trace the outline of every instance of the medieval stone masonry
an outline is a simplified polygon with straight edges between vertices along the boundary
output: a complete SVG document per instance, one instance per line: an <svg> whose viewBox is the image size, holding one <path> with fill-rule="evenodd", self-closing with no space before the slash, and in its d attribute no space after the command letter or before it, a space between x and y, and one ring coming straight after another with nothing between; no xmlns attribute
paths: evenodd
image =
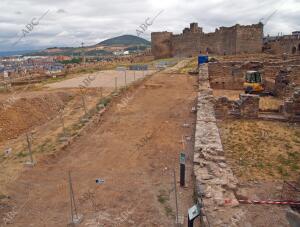
<svg viewBox="0 0 300 227"><path fill-rule="evenodd" d="M202 53L222 54L223 55L229 54L252 53L258 53L262 52L263 42L263 23L244 26L238 24L231 27L221 27L212 33L204 33L201 27L198 27L198 23L191 23L189 28L185 28L182 34L175 35L171 32L155 32L151 33L152 53L157 59L171 57L188 57L195 56Z"/></svg>

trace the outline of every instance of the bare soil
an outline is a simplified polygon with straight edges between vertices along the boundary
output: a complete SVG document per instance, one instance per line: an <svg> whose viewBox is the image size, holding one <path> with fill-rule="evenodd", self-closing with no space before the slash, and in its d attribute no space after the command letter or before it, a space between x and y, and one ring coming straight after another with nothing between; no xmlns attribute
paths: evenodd
<svg viewBox="0 0 300 227"><path fill-rule="evenodd" d="M84 75L54 83L48 84L47 87L56 89L61 88L72 88L87 87L91 88L96 87L110 87L115 88L115 84L119 89L119 87L127 85L136 80L143 78L148 75L154 73L154 70L139 71L128 70L124 71L108 70L103 71L99 71L97 72L84 74Z"/></svg>
<svg viewBox="0 0 300 227"><path fill-rule="evenodd" d="M5 138L0 143L0 164L1 168L0 177L0 194L6 194L6 186L17 178L23 168L25 162L29 161L29 156L26 138L26 133L32 134L32 149L35 159L42 157L46 154L56 153L62 144L60 140L63 135L61 116L63 117L67 136L76 136L84 125L81 120L85 114L83 106L81 93L77 90L58 91L28 92L15 101L7 111L4 111L5 121L1 122L7 126L0 132L1 138ZM112 90L103 90L89 89L85 94L85 100L87 108L89 112L93 110L99 102L101 95L105 98ZM67 102L62 102L61 96L67 98ZM48 97L47 102L43 98L44 96ZM58 113L63 109L62 116ZM11 149L8 154L4 151ZM6 112L10 112L9 116Z"/></svg>
<svg viewBox="0 0 300 227"><path fill-rule="evenodd" d="M196 88L196 78L181 74L168 74L160 73L151 77L145 84L159 86L140 86L114 101L99 122L64 150L56 151L55 155L44 155L39 158L36 166L24 170L15 181L6 187L6 195L10 197L1 199L0 221L8 220L13 226L66 226L70 219L70 209L67 174L70 169L72 173L73 185L79 213L84 215L83 222L78 226L171 226L174 222L175 209L173 175L173 169L176 169L178 187L178 165L179 154L184 149L187 155L187 188L179 188L179 210L181 214L186 214L186 209L193 204L192 158L193 154L193 140L195 117L191 110L194 105L197 93ZM100 185L95 183L96 178L104 179L104 183ZM185 148L182 147L182 140L185 140ZM188 123L188 127L183 127L183 123Z"/></svg>

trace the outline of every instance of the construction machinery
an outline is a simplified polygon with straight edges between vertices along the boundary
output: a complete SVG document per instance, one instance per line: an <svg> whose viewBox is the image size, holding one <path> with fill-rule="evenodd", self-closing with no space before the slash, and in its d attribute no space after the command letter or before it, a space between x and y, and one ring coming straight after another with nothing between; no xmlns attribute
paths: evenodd
<svg viewBox="0 0 300 227"><path fill-rule="evenodd" d="M258 71L247 71L246 73L245 80L244 84L243 84L245 92L245 93L250 94L257 94L264 93L265 87L264 85L262 76L260 72Z"/></svg>

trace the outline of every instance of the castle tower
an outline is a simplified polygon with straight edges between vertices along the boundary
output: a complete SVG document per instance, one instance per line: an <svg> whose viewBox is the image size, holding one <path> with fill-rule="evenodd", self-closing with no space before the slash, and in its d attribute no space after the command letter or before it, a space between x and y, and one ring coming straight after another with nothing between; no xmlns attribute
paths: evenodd
<svg viewBox="0 0 300 227"><path fill-rule="evenodd" d="M171 41L173 33L169 32L154 32L152 33L151 34L151 50L156 59L163 58L167 58L172 57L172 46Z"/></svg>

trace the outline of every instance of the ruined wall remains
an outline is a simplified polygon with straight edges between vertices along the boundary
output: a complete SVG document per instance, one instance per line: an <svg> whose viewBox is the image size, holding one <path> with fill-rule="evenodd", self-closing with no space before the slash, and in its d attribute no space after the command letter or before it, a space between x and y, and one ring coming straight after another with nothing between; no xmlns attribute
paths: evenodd
<svg viewBox="0 0 300 227"><path fill-rule="evenodd" d="M274 91L275 89L275 94L279 96L279 97L292 95L286 91L294 91L290 89L300 85L300 62L296 60L291 61L262 62L254 61L237 61L217 62L209 63L208 67L210 78L209 78L212 89L243 90L243 85L245 78L246 72L249 70L255 70L261 72L265 85L266 91ZM288 68L288 72L284 75L279 73L282 71L286 71ZM299 64L297 65L290 65L292 64Z"/></svg>
<svg viewBox="0 0 300 227"><path fill-rule="evenodd" d="M243 226L240 222L245 214L242 211L236 198L234 192L237 188L237 184L238 182L232 171L226 162L226 160L218 128L216 122L214 107L214 98L209 83L207 65L202 65L199 70L199 89L197 105L197 118L195 136L194 167L194 172L196 179L196 190L198 201L200 204L204 206L205 212L204 220L205 226ZM237 214L239 214L239 218L235 218Z"/></svg>
<svg viewBox="0 0 300 227"><path fill-rule="evenodd" d="M275 79L275 86L274 93L279 97L283 97L287 95L287 94L291 92L291 88L290 86L292 77L289 75L289 71L287 69L283 69L281 70L280 70Z"/></svg>
<svg viewBox="0 0 300 227"><path fill-rule="evenodd" d="M225 54L254 53L258 53L262 51L263 43L263 26L261 23L247 26L236 25L231 27L222 27L211 33L204 33L197 23L191 23L189 28L185 28L182 34L177 35L173 35L173 33L165 32L155 32L151 34L152 52L155 58L161 58L160 51L166 52L173 57L176 56L185 56L189 57L198 55L200 53ZM162 45L162 42L169 43L169 45Z"/></svg>
<svg viewBox="0 0 300 227"><path fill-rule="evenodd" d="M297 87L290 98L286 99L283 105L283 112L284 116L293 121L300 121L300 87Z"/></svg>
<svg viewBox="0 0 300 227"><path fill-rule="evenodd" d="M246 72L249 70L256 70L260 71L263 69L263 65L259 62L215 62L213 63L209 63L208 67L210 78L209 76L210 83L212 88L217 89L241 90L243 90L243 85L245 77Z"/></svg>
<svg viewBox="0 0 300 227"><path fill-rule="evenodd" d="M244 75L244 70L241 70L240 67L241 64L237 64L233 62L225 63L216 62L214 63L209 63L209 64L208 68L210 77L209 76L210 83L212 88L217 89L224 89L239 90L243 89Z"/></svg>
<svg viewBox="0 0 300 227"><path fill-rule="evenodd" d="M259 96L257 95L245 94L240 94L240 96L239 100L230 100L226 97L221 97L217 99L214 107L216 116L218 119L235 118L247 118L245 119L254 118L258 118L259 110Z"/></svg>

